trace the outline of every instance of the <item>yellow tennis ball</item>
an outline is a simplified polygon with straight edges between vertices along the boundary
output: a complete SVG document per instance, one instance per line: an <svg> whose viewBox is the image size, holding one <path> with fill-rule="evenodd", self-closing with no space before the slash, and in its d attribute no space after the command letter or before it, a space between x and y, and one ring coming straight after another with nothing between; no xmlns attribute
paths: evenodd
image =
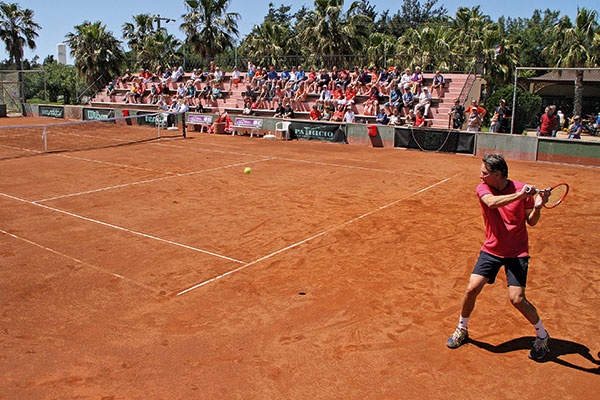
<svg viewBox="0 0 600 400"><path fill-rule="evenodd" d="M244 173L246 174L250 174L252 171L253 170L249 167L247 167L244 169Z"/></svg>

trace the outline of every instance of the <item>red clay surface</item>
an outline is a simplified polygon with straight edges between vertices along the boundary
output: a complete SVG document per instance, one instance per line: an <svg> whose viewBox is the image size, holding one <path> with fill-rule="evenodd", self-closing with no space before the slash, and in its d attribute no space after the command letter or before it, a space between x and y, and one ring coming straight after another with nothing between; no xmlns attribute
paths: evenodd
<svg viewBox="0 0 600 400"><path fill-rule="evenodd" d="M481 161L479 157L299 141L290 142L194 133L187 139L177 138L119 147L0 160L0 398L5 399L493 399L597 399L599 391L600 252L595 242L600 236L598 169L555 164L509 161L510 177L541 186L567 180L573 188L564 205L544 211L539 225L530 229L531 258L528 297L537 307L552 338L549 360L537 364L526 357L534 336L532 326L508 303L504 276L483 291L470 322L471 342L453 351L444 345L457 323L461 297L484 236L482 219L475 193Z"/></svg>

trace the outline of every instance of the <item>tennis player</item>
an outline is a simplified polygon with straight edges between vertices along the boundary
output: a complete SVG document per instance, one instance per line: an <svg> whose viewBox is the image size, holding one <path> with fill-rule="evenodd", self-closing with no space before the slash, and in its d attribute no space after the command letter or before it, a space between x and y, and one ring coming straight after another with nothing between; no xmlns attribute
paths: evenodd
<svg viewBox="0 0 600 400"><path fill-rule="evenodd" d="M468 322L478 296L486 284L493 284L500 269L503 265L507 276L509 298L512 304L535 327L536 337L529 355L530 359L541 360L549 353L549 334L545 329L534 305L529 302L525 295L529 256L528 247L528 236L526 224L534 226L538 223L542 206L547 202L549 193L544 190L537 193L535 188L524 183L508 179L508 167L503 155L487 154L483 156L480 177L482 181L477 187L476 191L480 202L486 230L486 238L472 273L463 298L459 325L447 341L448 348L457 348L468 339Z"/></svg>

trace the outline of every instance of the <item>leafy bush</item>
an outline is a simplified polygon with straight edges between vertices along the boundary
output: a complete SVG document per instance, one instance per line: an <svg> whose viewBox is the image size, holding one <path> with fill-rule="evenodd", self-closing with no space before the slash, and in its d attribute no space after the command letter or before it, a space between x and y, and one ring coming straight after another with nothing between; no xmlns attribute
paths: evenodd
<svg viewBox="0 0 600 400"><path fill-rule="evenodd" d="M537 114L541 108L542 102L542 97L532 94L517 87L516 94L516 107L512 104L513 100L513 86L508 86L504 88L496 91L487 99L486 104L487 112L486 117L491 118L495 109L498 105L501 99L505 99L507 107L511 110L514 121L513 134L522 134L528 128L535 128L536 118Z"/></svg>

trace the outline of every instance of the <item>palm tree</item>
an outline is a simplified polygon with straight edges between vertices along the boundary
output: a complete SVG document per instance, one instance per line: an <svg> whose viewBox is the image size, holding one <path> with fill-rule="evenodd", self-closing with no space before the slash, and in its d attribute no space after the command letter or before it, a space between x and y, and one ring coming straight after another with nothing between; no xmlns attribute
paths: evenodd
<svg viewBox="0 0 600 400"><path fill-rule="evenodd" d="M33 21L34 12L29 9L20 9L18 4L10 3L0 2L0 39L5 42L6 49L9 55L9 61L15 65L16 69L21 69L21 65L23 58L25 45L32 50L36 48L35 40L38 36L36 30L40 30L41 26Z"/></svg>
<svg viewBox="0 0 600 400"><path fill-rule="evenodd" d="M186 42L192 50L197 52L204 58L211 58L232 48L239 33L237 26L237 20L240 17L238 13L228 13L227 10L230 0L185 0L189 13L182 16L184 23L181 24L180 28L186 35Z"/></svg>
<svg viewBox="0 0 600 400"><path fill-rule="evenodd" d="M277 66L284 62L284 57L290 55L297 55L297 43L289 24L280 24L272 20L266 19L261 25L255 25L251 32L244 41L241 47L241 51L247 54L252 54L252 58L261 65L273 65Z"/></svg>
<svg viewBox="0 0 600 400"><path fill-rule="evenodd" d="M180 52L181 42L171 34L169 34L165 28L159 26L158 21L160 17L153 16L149 14L139 14L133 17L133 23L126 23L122 26L123 36L132 52L134 53L137 61L136 67L141 68L152 68L153 64L175 66L183 56ZM154 22L158 23L155 29Z"/></svg>
<svg viewBox="0 0 600 400"><path fill-rule="evenodd" d="M364 45L369 37L372 30L373 20L360 12L360 2L354 1L347 11L343 14L344 0L314 0L315 9L307 14L299 24L298 31L300 41L310 53L324 55L340 55L364 52Z"/></svg>
<svg viewBox="0 0 600 400"><path fill-rule="evenodd" d="M600 32L597 20L597 12L583 8L584 9L578 10L574 26L568 16L564 16L553 29L553 42L544 49L552 59L557 67L570 68L574 68L597 67L600 60ZM573 110L574 114L581 115L583 99L583 79L584 69L579 69L575 71L574 92L574 103Z"/></svg>
<svg viewBox="0 0 600 400"><path fill-rule="evenodd" d="M133 17L133 23L130 22L124 23L122 27L123 37L127 42L127 44L132 51L136 54L142 50L145 38L154 32L153 21L154 23L154 17L149 14L138 14Z"/></svg>
<svg viewBox="0 0 600 400"><path fill-rule="evenodd" d="M122 65L124 58L124 54L121 48L121 42L114 37L112 33L107 31L105 26L100 21L93 23L86 21L82 24L74 27L75 31L66 35L67 43L71 50L70 52L75 61L75 66L78 73L84 76L88 85L93 91L97 91L105 85L107 81L116 76L121 72Z"/></svg>
<svg viewBox="0 0 600 400"><path fill-rule="evenodd" d="M138 63L140 67L150 68L156 65L169 66L173 67L177 65L184 56L180 51L182 42L171 34L167 33L166 29L162 28L161 29L146 36L140 49L137 54Z"/></svg>
<svg viewBox="0 0 600 400"><path fill-rule="evenodd" d="M33 11L29 9L20 9L18 5L19 4L0 2L0 37L5 43L6 49L9 55L9 62L14 64L16 70L21 70L24 52L23 50L25 45L31 49L35 49L36 45L34 40L38 35L37 30L41 29L41 26L33 21ZM20 92L20 102L25 103L25 90L23 82L23 73L19 72L18 77Z"/></svg>

